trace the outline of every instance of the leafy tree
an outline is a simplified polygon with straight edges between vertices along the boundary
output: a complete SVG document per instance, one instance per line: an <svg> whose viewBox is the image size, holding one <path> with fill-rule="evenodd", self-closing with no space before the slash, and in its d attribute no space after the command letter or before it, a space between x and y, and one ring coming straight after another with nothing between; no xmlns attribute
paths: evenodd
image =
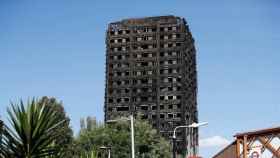
<svg viewBox="0 0 280 158"><path fill-rule="evenodd" d="M102 146L112 146L111 154L112 152L112 158L118 158L131 157L130 127L129 122L123 121L112 124L104 125L100 125L93 129L81 133L77 139L77 145L81 152L90 152L93 148L98 149ZM135 120L135 147L136 157L143 158L170 158L171 155L169 142L160 136L155 129L153 129L149 123L143 120Z"/></svg>
<svg viewBox="0 0 280 158"><path fill-rule="evenodd" d="M52 156L56 155L60 151L60 147L53 143L56 140L63 134L56 131L55 129L59 128L63 128L62 124L63 124L65 120L61 120L58 115L56 111L49 107L44 104L43 103L40 107L37 101L34 98L31 102L27 102L27 106L24 105L23 100L18 104L11 103L11 107L7 109L9 119L11 124L10 129L9 127L5 127L3 135L3 141L1 145L1 153L4 157L15 158L42 158L48 156Z"/></svg>
<svg viewBox="0 0 280 158"><path fill-rule="evenodd" d="M70 127L70 118L67 116L63 106L62 102L59 102L54 98L45 96L41 98L38 103L39 106L46 106L56 112L56 114L59 119L60 120L64 120L64 122L58 127L53 130L57 133L62 133L64 134L60 136L59 139L54 140L54 143L58 146L60 146L61 151L58 153L60 154L55 157L69 158L72 157L73 151L72 147L73 139L73 132L71 128Z"/></svg>

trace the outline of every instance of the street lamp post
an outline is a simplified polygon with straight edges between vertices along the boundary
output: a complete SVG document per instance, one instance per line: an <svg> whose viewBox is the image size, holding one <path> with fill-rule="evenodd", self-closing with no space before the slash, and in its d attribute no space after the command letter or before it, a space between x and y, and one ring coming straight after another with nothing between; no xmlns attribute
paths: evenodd
<svg viewBox="0 0 280 158"><path fill-rule="evenodd" d="M134 120L133 115L130 115L131 130L131 144L132 158L135 158L135 154L134 139Z"/></svg>
<svg viewBox="0 0 280 158"><path fill-rule="evenodd" d="M100 149L108 150L108 158L112 157L111 156L111 147L101 146Z"/></svg>
<svg viewBox="0 0 280 158"><path fill-rule="evenodd" d="M134 145L135 147L134 142L134 120L133 115L130 115L129 118L123 118L114 120L110 120L106 121L108 123L120 121L124 120L129 121L130 121L131 131L131 152L132 158L135 158L135 149Z"/></svg>
<svg viewBox="0 0 280 158"><path fill-rule="evenodd" d="M203 122L201 123L193 123L190 125L177 126L174 128L172 140L173 140L173 158L176 158L176 147L175 149L176 143L176 130L180 128L197 128L201 126L207 125L209 123L207 122Z"/></svg>

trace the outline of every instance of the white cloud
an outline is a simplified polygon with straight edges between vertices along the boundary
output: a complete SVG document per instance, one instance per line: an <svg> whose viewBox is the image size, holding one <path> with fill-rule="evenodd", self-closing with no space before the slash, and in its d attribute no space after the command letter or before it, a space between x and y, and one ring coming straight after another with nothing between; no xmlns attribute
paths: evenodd
<svg viewBox="0 0 280 158"><path fill-rule="evenodd" d="M202 139L200 139L199 143L200 147L224 147L230 144L230 141L223 137L219 136L215 136L211 137Z"/></svg>

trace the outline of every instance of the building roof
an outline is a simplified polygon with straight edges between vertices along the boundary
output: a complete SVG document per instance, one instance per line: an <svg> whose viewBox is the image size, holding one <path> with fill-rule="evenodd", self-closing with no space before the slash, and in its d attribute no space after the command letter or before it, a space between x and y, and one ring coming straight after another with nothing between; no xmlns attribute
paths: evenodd
<svg viewBox="0 0 280 158"><path fill-rule="evenodd" d="M178 22L183 23L185 22L184 18L181 18L177 16L171 15L167 15L165 16L161 16L147 17L131 18L127 19L123 19L123 20L110 23L109 26L116 25L145 25L149 24L166 23L176 23Z"/></svg>
<svg viewBox="0 0 280 158"><path fill-rule="evenodd" d="M234 141L225 147L223 149L213 156L213 158L217 157L219 155L228 149L232 146L236 144L236 140L234 140Z"/></svg>
<svg viewBox="0 0 280 158"><path fill-rule="evenodd" d="M270 133L280 133L280 126L278 127L268 128L264 129L249 131L241 133L238 133L233 136L235 137L241 137L246 135L249 136L260 135L264 135Z"/></svg>

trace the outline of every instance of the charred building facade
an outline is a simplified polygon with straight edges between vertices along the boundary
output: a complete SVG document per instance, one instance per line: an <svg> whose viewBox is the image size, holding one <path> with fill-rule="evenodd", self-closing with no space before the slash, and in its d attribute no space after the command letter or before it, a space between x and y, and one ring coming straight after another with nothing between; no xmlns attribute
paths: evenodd
<svg viewBox="0 0 280 158"><path fill-rule="evenodd" d="M193 39L185 20L183 18L172 16L162 16L158 17L152 17L133 19L128 19L117 22L110 23L108 27L106 42L107 47L106 56L106 70L105 109L105 120L113 119L132 114L141 113L141 117L148 120L164 137L171 139L173 129L177 126L190 124L198 121L197 104L197 83L196 60L196 52ZM177 132L177 146L178 152L186 152L189 154L193 154L197 152L198 140L198 133L197 129L185 129Z"/></svg>

